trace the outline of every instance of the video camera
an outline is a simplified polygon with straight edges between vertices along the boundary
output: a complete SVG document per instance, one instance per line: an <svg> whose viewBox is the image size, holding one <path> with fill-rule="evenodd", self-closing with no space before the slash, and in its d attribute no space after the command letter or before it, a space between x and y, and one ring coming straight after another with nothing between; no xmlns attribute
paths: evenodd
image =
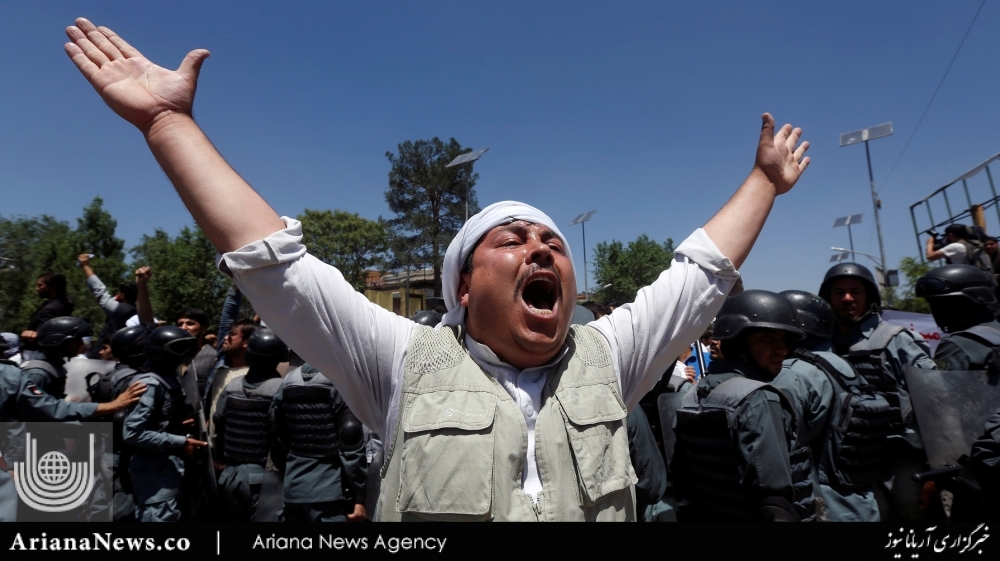
<svg viewBox="0 0 1000 561"><path fill-rule="evenodd" d="M936 230L932 228L926 232L934 239L933 250L938 251L942 249L947 243L942 235L939 234Z"/></svg>

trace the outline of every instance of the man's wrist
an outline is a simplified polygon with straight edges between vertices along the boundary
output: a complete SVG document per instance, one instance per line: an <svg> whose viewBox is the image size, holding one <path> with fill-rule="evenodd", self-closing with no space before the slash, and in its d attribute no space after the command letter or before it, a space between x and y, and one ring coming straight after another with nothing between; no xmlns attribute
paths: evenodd
<svg viewBox="0 0 1000 561"><path fill-rule="evenodd" d="M165 131L175 126L182 126L186 124L195 124L192 116L188 114L172 111L165 111L149 121L147 125L138 127L146 139L147 143L151 143Z"/></svg>
<svg viewBox="0 0 1000 561"><path fill-rule="evenodd" d="M744 186L756 189L760 189L774 197L778 197L778 190L775 184L766 174L763 170L756 166L753 169L744 183Z"/></svg>

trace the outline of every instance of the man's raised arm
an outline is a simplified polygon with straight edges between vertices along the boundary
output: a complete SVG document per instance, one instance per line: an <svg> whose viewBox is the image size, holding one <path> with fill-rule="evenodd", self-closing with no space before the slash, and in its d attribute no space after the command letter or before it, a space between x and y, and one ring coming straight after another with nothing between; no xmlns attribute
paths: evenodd
<svg viewBox="0 0 1000 561"><path fill-rule="evenodd" d="M65 44L65 50L81 72L113 111L140 130L158 162L173 184L182 200L206 235L220 253L231 251L283 229L284 224L277 214L226 162L193 120L192 110L199 71L209 51L200 49L189 52L175 72L152 64L138 51L106 27L97 28L88 20L80 18L65 31L71 42Z"/></svg>
<svg viewBox="0 0 1000 561"><path fill-rule="evenodd" d="M803 131L786 123L775 135L773 118L768 112L762 116L762 127L753 170L735 194L713 218L704 226L704 230L722 253L739 269L748 255L762 229L776 197L790 190L809 164L811 158L803 157L810 145L807 141L795 147Z"/></svg>

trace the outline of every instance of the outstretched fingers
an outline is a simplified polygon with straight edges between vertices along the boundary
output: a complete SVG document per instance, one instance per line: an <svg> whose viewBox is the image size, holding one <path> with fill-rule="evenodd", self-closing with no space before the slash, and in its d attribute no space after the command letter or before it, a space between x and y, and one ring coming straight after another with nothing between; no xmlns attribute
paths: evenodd
<svg viewBox="0 0 1000 561"><path fill-rule="evenodd" d="M809 141L805 141L794 151L793 155L794 161L797 162L801 161L805 153L808 149L810 145Z"/></svg>
<svg viewBox="0 0 1000 561"><path fill-rule="evenodd" d="M64 50L81 72L87 80L93 82L93 78L98 74L100 70L98 66L87 57L77 44L71 42L64 45Z"/></svg>
<svg viewBox="0 0 1000 561"><path fill-rule="evenodd" d="M792 129L786 141L786 146L789 153L794 153L797 144L803 132L801 128L795 127L797 128ZM787 127L791 128L791 125L784 125Z"/></svg>
<svg viewBox="0 0 1000 561"><path fill-rule="evenodd" d="M106 38L109 42L115 46L122 55L126 58L138 57L142 56L140 52L107 27L101 26L97 28Z"/></svg>
<svg viewBox="0 0 1000 561"><path fill-rule="evenodd" d="M99 67L106 63L110 60L85 34L79 27L71 26L66 29L66 33L70 40L77 45L84 55Z"/></svg>
<svg viewBox="0 0 1000 561"><path fill-rule="evenodd" d="M79 17L76 21L77 26L96 47L110 60L117 60L124 57L118 48L110 42L103 32L93 25L90 21Z"/></svg>
<svg viewBox="0 0 1000 561"><path fill-rule="evenodd" d="M775 135L773 141L775 146L780 148L783 144L787 146L787 142L789 135L793 132L790 124L784 124L781 128Z"/></svg>

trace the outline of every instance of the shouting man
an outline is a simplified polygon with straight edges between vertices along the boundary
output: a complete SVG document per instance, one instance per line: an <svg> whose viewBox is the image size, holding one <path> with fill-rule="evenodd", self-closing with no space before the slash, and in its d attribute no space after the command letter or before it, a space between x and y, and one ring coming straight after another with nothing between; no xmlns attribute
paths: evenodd
<svg viewBox="0 0 1000 561"><path fill-rule="evenodd" d="M112 110L138 128L189 210L220 253L219 267L232 276L270 327L316 369L328 374L355 415L388 442L378 517L383 520L635 520L635 474L630 463L625 416L687 345L701 335L739 279L737 269L746 258L777 196L790 190L808 164L806 141L797 146L801 131L786 124L775 134L773 117L765 113L754 168L743 185L719 213L678 247L673 264L633 302L588 325L570 327L577 290L569 245L549 216L516 201L495 203L469 219L448 248L442 275L447 312L438 328L422 326L375 306L354 290L339 271L306 253L300 222L280 216L226 163L191 117L197 77L208 51L190 51L176 72L156 66L110 30L80 19L67 30L66 52Z"/></svg>

